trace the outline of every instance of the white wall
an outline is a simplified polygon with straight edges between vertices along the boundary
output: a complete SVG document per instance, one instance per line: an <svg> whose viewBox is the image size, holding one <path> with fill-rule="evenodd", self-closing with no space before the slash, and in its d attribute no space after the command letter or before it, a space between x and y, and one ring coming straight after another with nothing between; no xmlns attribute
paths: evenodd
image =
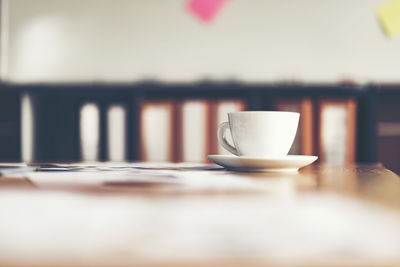
<svg viewBox="0 0 400 267"><path fill-rule="evenodd" d="M145 79L157 79L163 81L192 81L206 78L218 80L234 79L256 82L269 82L287 80L296 80L308 82L333 82L349 77L359 82L377 81L382 82L400 82L400 38L391 40L383 34L376 19L375 10L378 4L387 0L230 0L213 23L205 25L185 11L186 0L17 0L3 0L3 26L8 28L8 38L3 39L2 71L3 79L15 82L126 81Z"/></svg>

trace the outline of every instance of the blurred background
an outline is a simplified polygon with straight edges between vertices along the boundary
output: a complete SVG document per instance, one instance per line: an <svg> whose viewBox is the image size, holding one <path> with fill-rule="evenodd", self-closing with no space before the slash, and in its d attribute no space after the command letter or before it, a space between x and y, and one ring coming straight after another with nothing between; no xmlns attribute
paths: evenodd
<svg viewBox="0 0 400 267"><path fill-rule="evenodd" d="M383 8L389 0L350 0L346 1L290 0L86 0L78 1L56 0L1 0L0 161L131 161L135 160L207 162L206 154L226 153L217 143L215 134L218 123L226 121L228 112L243 110L285 110L301 112L300 127L290 154L320 155L320 161L335 164L358 162L381 162L390 169L400 173L400 39L387 24L390 19Z"/></svg>

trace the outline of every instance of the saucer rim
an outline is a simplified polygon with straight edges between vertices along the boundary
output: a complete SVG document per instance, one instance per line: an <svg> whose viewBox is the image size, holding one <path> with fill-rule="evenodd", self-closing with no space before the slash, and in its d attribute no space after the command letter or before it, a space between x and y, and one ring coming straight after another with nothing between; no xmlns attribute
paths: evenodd
<svg viewBox="0 0 400 267"><path fill-rule="evenodd" d="M208 159L217 165L221 166L230 171L251 172L290 172L297 171L302 168L312 164L318 159L318 156L300 155L287 155L282 158L265 158L243 157L238 156L234 155L225 154L218 154L216 155L208 155Z"/></svg>
<svg viewBox="0 0 400 267"><path fill-rule="evenodd" d="M211 154L206 156L208 157L206 158L212 157L216 157L233 158L237 159L256 160L283 160L299 158L315 158L316 161L319 157L315 155L288 155L281 157L265 157L245 156L239 156L231 154Z"/></svg>

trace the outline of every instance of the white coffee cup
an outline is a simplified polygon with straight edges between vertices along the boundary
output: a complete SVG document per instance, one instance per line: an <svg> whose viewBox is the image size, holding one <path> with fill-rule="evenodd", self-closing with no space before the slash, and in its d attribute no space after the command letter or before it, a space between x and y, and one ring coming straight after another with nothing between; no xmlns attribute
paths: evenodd
<svg viewBox="0 0 400 267"><path fill-rule="evenodd" d="M297 131L300 114L295 112L271 111L246 111L238 112L228 113L229 122L224 122L218 126L217 134L219 143L228 151L238 156L245 156L269 158L279 158L287 155L292 145ZM226 138L226 132L229 127L234 145L229 144Z"/></svg>

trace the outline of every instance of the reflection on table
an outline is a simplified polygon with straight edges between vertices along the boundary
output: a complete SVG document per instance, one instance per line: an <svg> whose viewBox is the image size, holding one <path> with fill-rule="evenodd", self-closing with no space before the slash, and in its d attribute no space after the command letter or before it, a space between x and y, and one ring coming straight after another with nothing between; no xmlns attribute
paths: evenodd
<svg viewBox="0 0 400 267"><path fill-rule="evenodd" d="M400 264L400 178L379 164L342 166L313 165L293 174L255 173L235 173L213 166L186 164L157 164L147 163L97 164L54 164L33 166L36 171L0 177L0 252L0 266L55 266L76 265L81 266L172 265L228 266L249 265L378 265Z"/></svg>

